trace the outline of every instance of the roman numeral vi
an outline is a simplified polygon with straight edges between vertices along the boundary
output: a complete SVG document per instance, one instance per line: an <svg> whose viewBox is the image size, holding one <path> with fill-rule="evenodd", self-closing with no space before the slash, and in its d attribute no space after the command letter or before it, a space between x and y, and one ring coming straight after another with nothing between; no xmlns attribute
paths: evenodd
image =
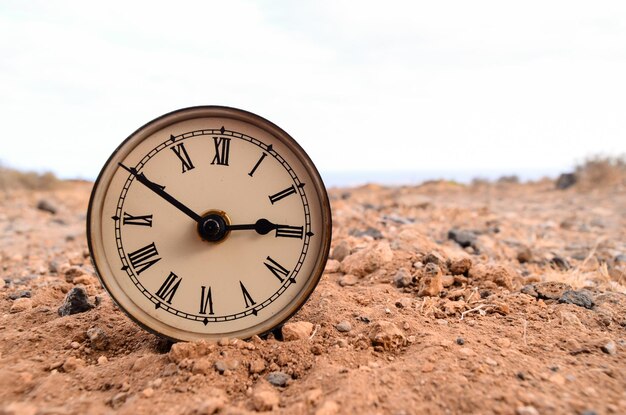
<svg viewBox="0 0 626 415"><path fill-rule="evenodd" d="M214 315L213 308L213 302L212 298L211 287L206 288L205 286L201 286L200 310L199 313L202 314L207 314L207 305L209 309L209 315Z"/></svg>

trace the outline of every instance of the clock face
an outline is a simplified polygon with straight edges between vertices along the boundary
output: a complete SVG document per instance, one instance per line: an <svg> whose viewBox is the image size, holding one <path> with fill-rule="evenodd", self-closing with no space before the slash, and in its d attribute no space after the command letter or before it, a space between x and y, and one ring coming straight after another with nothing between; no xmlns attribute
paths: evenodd
<svg viewBox="0 0 626 415"><path fill-rule="evenodd" d="M322 181L312 162L296 142L277 126L251 113L226 107L193 107L168 114L145 125L123 142L102 169L91 196L88 218L88 240L93 261L103 285L122 309L141 325L156 333L177 340L230 337L244 338L270 330L290 317L306 300L320 279L328 254L331 235L331 218L328 198Z"/></svg>

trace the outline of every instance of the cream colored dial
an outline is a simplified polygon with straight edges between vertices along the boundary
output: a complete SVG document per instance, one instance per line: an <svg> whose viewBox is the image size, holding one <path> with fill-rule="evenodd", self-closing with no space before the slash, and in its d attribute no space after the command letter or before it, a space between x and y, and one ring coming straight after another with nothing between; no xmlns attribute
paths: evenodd
<svg viewBox="0 0 626 415"><path fill-rule="evenodd" d="M318 282L327 258L331 235L331 217L327 194L319 174L306 154L292 138L272 123L251 113L226 107L193 107L168 114L145 125L123 142L103 168L93 190L88 213L88 238L93 261L103 285L122 309L141 325L154 332L178 340L229 337L247 337L265 332L285 321L303 304Z"/></svg>

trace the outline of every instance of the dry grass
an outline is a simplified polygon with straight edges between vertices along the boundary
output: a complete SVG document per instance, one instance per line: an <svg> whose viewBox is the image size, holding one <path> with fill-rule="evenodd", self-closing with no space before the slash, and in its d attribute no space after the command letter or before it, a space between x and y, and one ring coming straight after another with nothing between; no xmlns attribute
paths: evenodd
<svg viewBox="0 0 626 415"><path fill-rule="evenodd" d="M0 165L0 191L4 191L14 189L43 190L48 190L56 188L60 182L58 178L53 173L47 172L42 174L34 172L23 172Z"/></svg>
<svg viewBox="0 0 626 415"><path fill-rule="evenodd" d="M626 158L623 156L616 157L598 156L594 156L587 159L576 167L576 174L578 181L578 187L585 190L590 190L598 188L603 188L621 186L626 186Z"/></svg>

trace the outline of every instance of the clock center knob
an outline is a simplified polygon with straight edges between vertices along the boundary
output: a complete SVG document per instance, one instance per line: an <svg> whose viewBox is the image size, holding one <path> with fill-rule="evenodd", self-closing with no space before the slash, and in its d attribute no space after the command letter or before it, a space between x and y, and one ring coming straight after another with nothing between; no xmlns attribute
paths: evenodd
<svg viewBox="0 0 626 415"><path fill-rule="evenodd" d="M229 234L228 226L230 223L228 216L223 211L210 211L204 215L198 224L198 232L203 240L213 242L218 242L223 240Z"/></svg>

